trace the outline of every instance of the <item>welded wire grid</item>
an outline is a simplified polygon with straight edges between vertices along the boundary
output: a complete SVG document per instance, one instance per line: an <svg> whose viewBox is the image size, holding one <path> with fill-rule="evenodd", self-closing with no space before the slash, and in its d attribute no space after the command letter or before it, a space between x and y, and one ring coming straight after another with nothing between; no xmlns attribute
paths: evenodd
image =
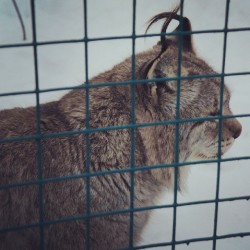
<svg viewBox="0 0 250 250"><path fill-rule="evenodd" d="M250 31L250 27L245 28L229 29L228 25L230 0L226 0L226 5L225 24L223 29L194 31L190 32L180 32L166 33L166 35L177 35L211 33L224 33L223 57L221 74L217 74L186 76L181 76L182 46L182 39L178 39L179 54L178 55L178 76L164 79L165 81L177 80L177 101L176 120L147 123L140 124L135 122L135 84L146 84L153 81L162 81L162 79L140 80L135 80L135 52L136 38L158 36L161 34L136 35L135 29L136 17L136 0L133 0L133 10L132 35L128 36L120 36L96 38L88 38L88 25L87 0L83 0L84 26L84 39L65 40L38 42L36 36L36 17L35 0L30 1L32 20L32 25L33 41L29 43L12 44L0 45L0 48L25 47L29 46L33 47L34 59L35 81L35 90L4 93L0 93L0 97L29 94L36 94L36 114L37 122L35 135L18 137L9 139L1 139L0 143L4 143L18 141L36 140L38 148L37 158L38 164L38 179L31 181L4 185L0 185L0 190L36 185L40 188L38 189L39 205L39 222L27 225L22 225L6 228L0 228L0 233L36 227L40 227L40 250L45 249L44 240L44 226L47 225L85 219L88 236L90 235L90 221L92 218L125 213L130 213L129 240L127 249L144 249L153 247L170 246L174 250L178 244L188 244L194 242L209 241L213 241L213 250L215 250L217 240L235 237L239 237L250 236L250 232L221 235L217 236L218 207L221 202L250 199L250 196L243 196L227 198L219 198L220 176L221 162L244 160L250 159L250 156L229 158L221 159L221 139L218 144L218 159L190 162L179 162L179 125L182 123L219 119L219 128L218 130L220 140L222 136L222 120L234 117L238 118L249 117L250 114L234 115L223 116L223 89L225 77L239 75L249 75L250 72L225 73L225 65L227 42L227 36L229 32L246 31ZM43 89L42 91L39 87L38 62L37 47L42 46L63 43L82 43L85 49L85 69L86 81L84 85L71 87ZM86 89L86 129L82 130L61 132L44 135L40 133L40 93L65 90L70 90L73 89ZM106 40L114 40L117 39L131 39L132 43L132 59L131 80L120 82L99 83L90 85L88 75L88 43L95 41ZM43 178L43 171L41 139L57 137L78 134L86 134L86 173L50 178ZM89 124L89 89L117 85L131 85L131 115L130 124L119 126L101 127L92 129ZM120 130L123 129L130 129L131 133L131 155L130 166L121 170L112 170L100 172L91 172L90 159L90 133L114 130ZM182 79L203 78L212 78L215 77L221 77L220 106L220 114L216 117L204 117L185 119L180 119L180 85ZM135 129L141 127L165 125L172 124L176 125L175 158L175 162L171 164L163 164L135 167ZM67 217L55 220L45 220L43 210L43 185L47 183L57 182L81 178L86 178L86 214L75 216ZM151 206L136 208L134 206L134 176L135 172L164 167L175 167L175 183L173 204L165 205ZM90 214L90 202L91 198L90 189L90 178L96 176L101 176L115 174L125 172L130 172L131 176L130 205L129 209ZM177 191L178 167L198 164L202 163L217 163L217 171L216 194L215 199L191 202L177 203ZM162 208L173 208L173 230L171 242L161 242L149 245L137 246L133 246L134 212L142 212L148 210L160 209ZM176 240L176 229L177 209L178 207L202 204L215 204L214 228L212 237L194 238L186 240ZM180 15L183 16L183 4L184 0L180 0ZM91 249L91 244L89 238L86 243L86 249ZM182 29L182 17L179 25Z"/></svg>

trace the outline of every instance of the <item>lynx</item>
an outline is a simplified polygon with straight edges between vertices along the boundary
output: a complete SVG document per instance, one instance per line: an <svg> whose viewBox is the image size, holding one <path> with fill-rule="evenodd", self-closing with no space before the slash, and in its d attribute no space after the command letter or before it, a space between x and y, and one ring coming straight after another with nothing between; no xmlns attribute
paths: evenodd
<svg viewBox="0 0 250 250"><path fill-rule="evenodd" d="M30 139L6 141L20 136L29 137L37 134L36 107L6 109L0 112L0 138L4 140L0 144L0 229L15 228L19 230L0 230L0 250L23 249L27 250L38 249L43 240L44 249L76 250L86 249L87 236L91 250L107 250L125 248L129 246L130 217L132 181L130 168L132 163L134 170L134 190L133 205L135 209L153 205L158 194L167 189L173 189L175 181L175 167L167 167L136 170L136 168L161 164L171 164L175 163L176 123L166 123L177 118L186 120L179 123L179 152L178 157L180 162L202 159L216 159L218 154L220 101L221 77L204 78L198 75L217 74L204 60L199 58L193 48L192 37L188 32L181 36L168 36L162 35L159 43L149 50L136 55L135 62L135 97L135 124L147 123L147 126L137 126L133 130L127 125L131 124L131 84L119 84L89 89L89 120L87 124L85 103L86 88L71 91L60 99L40 106L40 126L41 138L35 137ZM97 83L131 81L132 75L132 58L128 58L111 69L91 79L90 86ZM221 154L226 153L241 132L241 125L235 118L222 119ZM133 212L134 244L138 242L142 229L147 221L149 210ZM149 26L164 18L162 32L166 31L170 22L175 19L180 21L177 8L172 12L164 12L151 19ZM228 88L224 85L223 108L223 115L232 115L229 107L230 95ZM183 190L186 177L186 167L179 167L177 173L179 190ZM189 19L183 18L182 25L177 26L176 33L182 28L186 32L192 31ZM117 130L112 129L84 133L86 127L92 129L119 126ZM134 165L131 160L131 150L132 132L134 132ZM178 67L179 44L182 44L181 67ZM191 121L187 119L208 116L212 119ZM180 109L177 116L177 93L180 92L179 104ZM70 135L58 134L66 131L75 131ZM182 78L178 85L179 71ZM138 80L150 79L147 83ZM26 229L24 225L34 225ZM149 126L156 121L161 123ZM103 216L94 216L101 212ZM49 223L55 219L58 223ZM90 149L86 151L87 143Z"/></svg>

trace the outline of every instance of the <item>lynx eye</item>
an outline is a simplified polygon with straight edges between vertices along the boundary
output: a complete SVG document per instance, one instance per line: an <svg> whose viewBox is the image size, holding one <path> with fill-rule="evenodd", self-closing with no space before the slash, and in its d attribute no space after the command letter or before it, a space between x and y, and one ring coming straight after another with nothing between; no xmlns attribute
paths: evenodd
<svg viewBox="0 0 250 250"><path fill-rule="evenodd" d="M215 112L211 112L210 111L209 116L219 116L219 114L220 116L219 111Z"/></svg>

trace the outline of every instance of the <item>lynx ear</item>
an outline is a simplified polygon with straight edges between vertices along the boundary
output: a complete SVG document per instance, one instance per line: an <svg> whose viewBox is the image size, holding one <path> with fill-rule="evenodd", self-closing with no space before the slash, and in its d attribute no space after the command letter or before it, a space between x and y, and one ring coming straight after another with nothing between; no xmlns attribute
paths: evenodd
<svg viewBox="0 0 250 250"><path fill-rule="evenodd" d="M146 32L153 24L162 19L165 19L161 29L161 41L160 39L161 50L159 54L153 59L144 66L143 71L143 79L161 78L160 73L157 77L157 65L158 63L167 51L169 44L170 40L175 40L182 39L182 47L184 51L192 52L194 53L192 42L192 37L190 33L192 29L191 28L191 24L188 18L179 16L177 13L179 10L179 5L171 12L164 12L157 15L152 18L149 22ZM167 83L163 81L161 81L154 84L149 84L150 90L150 94L154 102L157 103L158 97L158 91L163 89L169 93L174 93L176 89L175 83L174 85L170 82ZM173 19L179 21L180 23L174 32L180 32L177 36L171 37L173 38L167 41L165 34L168 27L170 23ZM183 35L181 32L186 32Z"/></svg>
<svg viewBox="0 0 250 250"><path fill-rule="evenodd" d="M181 33L176 36L173 38L176 40L180 37L182 38L182 42L183 50L191 52L194 52L192 42L192 35L188 32L192 32L191 24L188 18L184 17L182 17L176 13L180 10L178 5L172 12L164 12L157 15L152 18L149 22L149 24L146 30L146 33L150 27L155 23L162 19L165 19L161 29L161 33L166 33L168 27L170 23L173 19L179 21L180 23L174 32L180 32ZM160 43L162 47L161 50L161 55L168 47L168 41L166 38L165 34L162 34ZM182 31L188 34L181 34Z"/></svg>
<svg viewBox="0 0 250 250"><path fill-rule="evenodd" d="M175 93L176 89L176 84L171 81L166 82L166 81L163 80L161 81L162 80L151 83L152 82L147 83L149 94L150 97L155 105L157 105L159 92L160 91L164 89L164 92L169 92L167 93L171 94ZM157 78L161 79L163 77L161 73L157 70L157 66L161 58L162 55L149 62L145 64L142 70L143 74L143 79L150 79ZM173 77L176 75L169 75L169 77ZM158 72L159 74L156 73Z"/></svg>
<svg viewBox="0 0 250 250"><path fill-rule="evenodd" d="M192 37L192 35L190 33L184 34L179 33L181 34L175 37L174 38L177 42L179 37L180 39L181 37L182 41L183 50L186 51L195 53L193 46ZM174 32L191 32L192 30L191 23L189 19L185 17L183 17L182 22L182 30L181 28L181 24L179 24L177 28L176 28ZM177 16L180 21L180 16L176 15L176 18Z"/></svg>

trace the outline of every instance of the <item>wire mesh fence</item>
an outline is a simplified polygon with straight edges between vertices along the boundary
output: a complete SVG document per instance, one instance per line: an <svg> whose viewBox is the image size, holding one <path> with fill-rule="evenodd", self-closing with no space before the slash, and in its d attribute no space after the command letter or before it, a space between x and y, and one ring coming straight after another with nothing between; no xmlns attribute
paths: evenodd
<svg viewBox="0 0 250 250"><path fill-rule="evenodd" d="M40 249L46 249L44 231L45 226L78 220L86 220L86 231L87 239L85 249L91 249L90 234L92 219L111 215L129 213L129 240L127 249L140 249L155 248L163 246L170 246L174 250L177 245L205 241L212 241L213 245L212 250L216 249L217 240L235 237L241 237L250 236L250 232L241 232L232 234L218 235L217 231L218 219L218 212L219 204L223 202L239 200L250 200L250 195L244 196L225 198L220 198L219 194L220 190L220 183L221 163L230 161L249 160L250 156L227 158L221 158L222 121L226 119L250 117L250 114L230 115L223 115L223 93L225 77L240 75L249 75L250 71L231 73L225 73L225 65L227 45L227 36L229 32L250 31L250 27L240 28L228 28L230 0L226 0L226 6L224 28L220 29L193 31L178 31L164 34L170 36L175 35L180 36L192 34L215 33L222 33L224 37L223 48L223 57L221 73L187 76L183 76L181 71L183 43L179 38L178 47L178 75L175 77L170 77L163 79L136 79L135 64L136 66L136 39L144 37L157 37L162 35L158 33L154 34L136 35L136 0L133 0L132 17L132 34L127 36L102 37L98 38L90 38L88 34L88 21L87 0L83 0L84 32L84 38L80 39L68 40L46 41L42 42L37 40L36 29L36 12L35 1L31 0L30 4L32 20L32 29L33 41L26 43L0 45L0 49L24 47L32 47L34 58L35 90L0 93L0 97L31 94L35 94L36 98L36 133L32 135L10 138L4 138L0 140L0 143L6 143L35 140L37 147L37 165L38 179L29 181L7 184L0 184L0 190L7 190L30 186L38 186L38 195L39 221L35 223L8 227L0 228L0 233L3 233L31 228L39 228L40 236ZM40 84L38 66L38 47L55 44L74 44L76 43L83 44L85 55L85 83L79 86L56 88L41 89ZM85 129L82 129L43 134L41 128L40 95L43 93L84 88L86 94L85 99L85 107L86 111L85 116ZM116 40L119 39L130 39L132 50L131 78L129 81L115 82L102 82L90 85L88 61L89 61L88 54L89 43L97 41L103 41ZM63 176L57 176L49 178L43 178L42 141L52 138L59 138L65 136L85 135L86 155L85 165L87 170L83 173L79 173ZM135 104L135 89L136 85L145 85L154 82L161 82L162 80L169 81L173 80L177 81L176 120L170 120L141 123L136 123ZM117 86L131 86L130 123L125 125L92 128L89 123L90 117L90 107L89 90L97 88ZM219 139L218 148L218 158L215 160L203 160L188 162L180 162L179 157L179 126L184 123L208 121L218 119L219 123L218 130ZM217 78L221 78L220 105L220 113L215 117L204 117L188 118L184 119L180 117L180 112L181 82L188 79ZM173 163L142 166L135 166L135 137L136 129L153 126L160 126L162 125L173 125L176 127L175 132L175 158ZM50 183L55 183L70 180L77 180L85 178L86 184L86 213L53 220L47 220L44 216L44 185ZM130 132L130 165L122 169L115 169L104 171L91 171L91 147L90 134L95 133L120 130L128 129ZM164 205L141 207L136 207L134 203L134 197L135 173L142 172L153 169L168 168L175 167L174 186L174 199L172 204ZM130 205L128 209L123 209L98 213L91 213L90 202L91 204L91 193L90 186L91 178L98 176L114 175L118 173L130 173ZM200 163L217 163L216 195L215 199L191 202L179 203L177 199L178 187L178 169L190 165L202 164ZM169 242L162 242L139 246L134 246L134 214L138 212L150 211L164 208L173 208L172 235L172 240ZM215 204L213 235L211 236L199 238L192 238L185 240L177 240L176 235L177 211L178 207L190 206L199 204ZM181 18L180 25L182 28L183 22L183 18L184 0L180 0L180 14Z"/></svg>

